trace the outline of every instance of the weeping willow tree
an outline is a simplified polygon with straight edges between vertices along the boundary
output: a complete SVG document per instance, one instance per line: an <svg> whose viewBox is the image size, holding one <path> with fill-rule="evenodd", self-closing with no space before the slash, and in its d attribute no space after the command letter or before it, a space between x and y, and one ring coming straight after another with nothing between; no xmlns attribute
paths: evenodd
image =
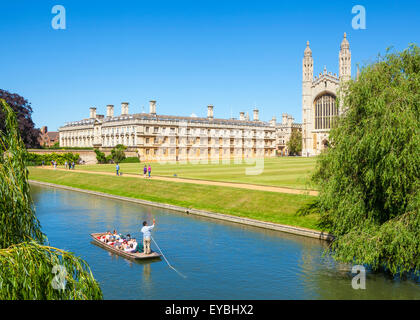
<svg viewBox="0 0 420 320"><path fill-rule="evenodd" d="M375 270L384 269L395 275L409 273L419 274L420 268L420 140L420 50L418 46L413 45L402 52L389 52L377 62L363 68L358 80L349 82L340 105L344 105L346 111L330 134L330 148L319 157L314 178L319 185L320 191L317 207L321 215L321 226L331 231L337 237L331 246L331 252L338 261L369 265Z"/></svg>
<svg viewBox="0 0 420 320"><path fill-rule="evenodd" d="M87 263L73 254L47 245L47 237L41 230L40 224L36 216L30 193L30 187L28 181L28 172L24 163L26 151L25 146L19 134L17 120L13 111L4 100L0 98L0 103L5 116L5 132L0 132L0 276L0 299L102 299L102 292L94 278Z"/></svg>

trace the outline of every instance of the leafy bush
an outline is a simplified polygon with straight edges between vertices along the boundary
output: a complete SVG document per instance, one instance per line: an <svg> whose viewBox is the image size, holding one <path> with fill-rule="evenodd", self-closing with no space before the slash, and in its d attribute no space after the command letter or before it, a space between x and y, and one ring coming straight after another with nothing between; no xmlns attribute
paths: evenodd
<svg viewBox="0 0 420 320"><path fill-rule="evenodd" d="M66 161L69 162L73 162L78 163L80 159L80 157L78 153L74 154L70 152L69 153L59 154L56 153L46 154L26 153L25 158L25 164L29 166L37 166L42 165L42 161L44 161L44 164L47 165L51 163L51 161L56 161L58 165L63 165Z"/></svg>
<svg viewBox="0 0 420 320"><path fill-rule="evenodd" d="M106 158L104 153L97 149L94 150L94 151L96 155L97 162L98 164L102 164L107 163Z"/></svg>
<svg viewBox="0 0 420 320"><path fill-rule="evenodd" d="M296 155L302 152L302 135L301 131L295 130L293 131L292 132L289 141L287 142L287 146L289 150L289 155Z"/></svg>
<svg viewBox="0 0 420 320"><path fill-rule="evenodd" d="M95 148L91 147L58 147L53 147L55 146L47 147L41 146L42 147L36 149L40 149L57 150L92 150Z"/></svg>
<svg viewBox="0 0 420 320"><path fill-rule="evenodd" d="M6 129L4 133L0 134L0 209L0 268L0 300L7 299L11 300L24 299L30 300L39 299L102 299L102 291L94 278L88 265L85 261L69 252L46 245L48 239L41 229L40 223L36 216L34 206L32 201L28 179L28 171L24 164L28 158L26 149L18 130L18 122L13 111L4 100L0 98L0 104L3 108ZM67 272L59 278L59 283L55 282L54 267L62 267ZM64 285L63 290L55 289L53 283Z"/></svg>
<svg viewBox="0 0 420 320"><path fill-rule="evenodd" d="M122 161L126 158L124 151L126 150L126 147L124 145L120 144L119 143L116 147L111 150L111 157L114 163L118 163Z"/></svg>
<svg viewBox="0 0 420 320"><path fill-rule="evenodd" d="M108 155L107 157L106 155L106 163L113 163L112 155Z"/></svg>

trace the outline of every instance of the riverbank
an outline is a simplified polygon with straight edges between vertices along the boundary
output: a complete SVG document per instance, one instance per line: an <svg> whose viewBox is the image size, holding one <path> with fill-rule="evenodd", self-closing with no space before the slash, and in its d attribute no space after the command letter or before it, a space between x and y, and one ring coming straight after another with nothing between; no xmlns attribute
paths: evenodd
<svg viewBox="0 0 420 320"><path fill-rule="evenodd" d="M286 226L309 229L320 231L317 225L318 217L315 215L299 216L295 213L300 207L313 200L313 196L305 195L285 194L262 191L246 190L224 187L191 184L124 177L86 174L77 172L44 170L36 168L30 168L30 180L49 183L122 197L161 204L162 205L180 207L177 211L202 211L211 214L215 213L232 216L238 218L252 219L264 223L280 224Z"/></svg>
<svg viewBox="0 0 420 320"><path fill-rule="evenodd" d="M224 214L205 211L171 205L138 199L120 196L99 192L92 191L60 185L49 183L32 180L30 180L30 184L40 185L46 187L60 188L67 190L85 193L93 195L100 196L117 200L132 202L150 206L162 208L175 211L207 217L215 219L227 221L257 227L294 234L318 239L325 240L330 240L333 238L330 234L315 230L300 227L296 227L261 221L247 218L243 218Z"/></svg>

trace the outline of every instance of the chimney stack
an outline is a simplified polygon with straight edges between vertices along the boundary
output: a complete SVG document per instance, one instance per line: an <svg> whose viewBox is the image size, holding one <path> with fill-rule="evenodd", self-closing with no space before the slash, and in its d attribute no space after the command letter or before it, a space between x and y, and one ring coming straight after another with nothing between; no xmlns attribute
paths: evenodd
<svg viewBox="0 0 420 320"><path fill-rule="evenodd" d="M150 114L155 115L156 115L156 101L154 100L150 100Z"/></svg>
<svg viewBox="0 0 420 320"><path fill-rule="evenodd" d="M96 118L96 109L95 107L91 107L90 110L90 118L92 119Z"/></svg>
<svg viewBox="0 0 420 320"><path fill-rule="evenodd" d="M215 108L211 105L208 105L207 110L208 108L207 112L207 116L209 119L213 119L213 108Z"/></svg>
<svg viewBox="0 0 420 320"><path fill-rule="evenodd" d="M121 105L121 115L128 115L129 113L129 103L127 102L122 102Z"/></svg>
<svg viewBox="0 0 420 320"><path fill-rule="evenodd" d="M244 121L245 121L245 112L240 112L240 115L239 120Z"/></svg>
<svg viewBox="0 0 420 320"><path fill-rule="evenodd" d="M287 113L283 113L282 116L282 124L286 124L287 123L288 115Z"/></svg>
<svg viewBox="0 0 420 320"><path fill-rule="evenodd" d="M274 127L276 126L276 118L274 115L271 121L270 120L270 125Z"/></svg>
<svg viewBox="0 0 420 320"><path fill-rule="evenodd" d="M253 111L253 120L255 121L259 121L259 111L256 107Z"/></svg>
<svg viewBox="0 0 420 320"><path fill-rule="evenodd" d="M107 105L107 115L105 116L109 117L113 117L114 115L114 105Z"/></svg>

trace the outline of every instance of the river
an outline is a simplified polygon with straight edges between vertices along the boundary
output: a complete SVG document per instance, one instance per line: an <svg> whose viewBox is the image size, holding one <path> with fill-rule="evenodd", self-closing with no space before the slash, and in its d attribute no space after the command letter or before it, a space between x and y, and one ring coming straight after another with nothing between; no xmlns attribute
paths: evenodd
<svg viewBox="0 0 420 320"><path fill-rule="evenodd" d="M200 217L101 197L67 190L32 185L32 193L38 217L51 245L73 252L88 262L103 291L105 299L380 299L420 299L420 281L413 279L405 280L393 279L382 273L367 273L365 290L352 288L351 266L335 263L327 256L323 256L326 243L320 240ZM151 221L153 217L158 221L154 233L155 239L170 263L187 278L182 277L170 268L163 259L153 262L133 262L112 254L91 243L90 233L116 229L120 233L133 235L141 240L140 225L145 220Z"/></svg>

